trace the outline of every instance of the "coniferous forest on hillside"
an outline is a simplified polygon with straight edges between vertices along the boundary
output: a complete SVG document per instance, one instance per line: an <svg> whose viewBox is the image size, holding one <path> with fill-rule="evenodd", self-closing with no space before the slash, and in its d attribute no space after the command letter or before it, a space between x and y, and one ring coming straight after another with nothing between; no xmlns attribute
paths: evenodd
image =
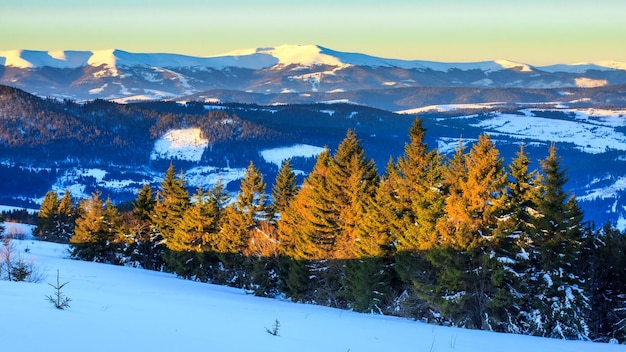
<svg viewBox="0 0 626 352"><path fill-rule="evenodd" d="M300 186L289 160L284 162L270 190L255 164L250 162L236 196L232 198L222 183L190 191L183 174L171 163L157 189L145 184L132 203L116 205L97 191L89 198L76 203L69 191L61 197L48 191L41 206L36 234L42 240L70 243L73 258L172 272L187 279L245 288L253 294L367 312L404 316L439 324L512 333L571 339L626 341L626 236L608 225L599 230L584 222L581 208L565 188L567 175L555 146L549 147L538 169L531 169L530 159L522 146L510 164L506 164L487 134L466 149L461 142L451 158L429 149L424 141L425 130L418 118L411 127L404 153L379 170L362 145L355 131L349 130L336 150L324 150Z"/></svg>

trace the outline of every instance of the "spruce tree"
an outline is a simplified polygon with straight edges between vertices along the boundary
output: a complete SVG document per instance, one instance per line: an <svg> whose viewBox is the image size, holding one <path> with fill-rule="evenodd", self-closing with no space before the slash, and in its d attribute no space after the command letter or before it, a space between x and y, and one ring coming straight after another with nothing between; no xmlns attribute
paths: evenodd
<svg viewBox="0 0 626 352"><path fill-rule="evenodd" d="M332 158L329 151L325 149L317 158L314 168L305 179L302 187L287 208L278 223L279 231L279 239L283 253L297 260L315 260L328 259L332 257L336 237L338 230L336 210L332 209L333 201L327 186L327 179Z"/></svg>
<svg viewBox="0 0 626 352"><path fill-rule="evenodd" d="M50 191L46 193L38 214L37 225L35 233L41 240L63 243L69 243L69 239L73 235L76 217L76 207L70 192L66 189L62 198L60 199L55 191Z"/></svg>
<svg viewBox="0 0 626 352"><path fill-rule="evenodd" d="M325 149L318 155L314 168L305 179L303 185L285 210L278 222L278 233L281 253L284 255L279 270L281 289L287 296L297 301L311 302L316 300L316 292L318 285L316 274L321 266L319 261L331 258L337 228L334 219L330 219L325 215L330 214L331 201L326 183L329 167L332 160L329 150Z"/></svg>
<svg viewBox="0 0 626 352"><path fill-rule="evenodd" d="M124 243L124 236L122 232L122 219L115 207L108 198L104 203L100 198L100 192L94 192L91 197L81 202L79 211L80 215L76 222L75 234L71 237L70 242L72 246L72 256L76 258L84 260L116 264L120 264L122 261L120 257Z"/></svg>
<svg viewBox="0 0 626 352"><path fill-rule="evenodd" d="M256 230L262 222L267 220L268 208L265 202L266 195L265 192L266 186L264 182L263 177L259 170L251 162L246 170L234 203L226 208L224 214L224 219L218 241L216 251L223 253L235 253L243 255L249 254L248 249L249 241L251 232Z"/></svg>
<svg viewBox="0 0 626 352"><path fill-rule="evenodd" d="M504 264L500 278L510 294L505 296L502 309L503 321L502 325L504 332L530 334L532 324L530 318L532 309L527 305L528 297L531 293L531 280L532 264L529 259L529 253L533 251L532 234L534 230L532 219L537 207L535 200L537 189L537 173L529 169L530 161L522 144L519 150L509 166L508 194L506 208L506 214L500 222L495 234L499 239L499 246L495 248L495 256Z"/></svg>
<svg viewBox="0 0 626 352"><path fill-rule="evenodd" d="M159 191L157 195L152 218L155 235L162 237L166 245L168 240L173 236L173 232L177 226L190 203L190 199L186 184L183 175L177 176L173 164L170 164L161 183Z"/></svg>
<svg viewBox="0 0 626 352"><path fill-rule="evenodd" d="M37 217L37 227L35 231L37 237L42 240L47 241L52 241L56 236L57 231L56 227L58 215L59 201L57 193L53 191L48 191L45 195L39 210Z"/></svg>
<svg viewBox="0 0 626 352"><path fill-rule="evenodd" d="M225 268L230 272L230 276L237 279L235 285L249 287L253 283L248 274L252 271L253 262L258 259L257 245L262 246L259 242L264 241L271 243L275 241L274 235L263 232L268 222L268 207L265 201L266 196L265 192L266 186L262 175L251 161L246 170L234 203L225 209L219 233L214 238L216 249Z"/></svg>
<svg viewBox="0 0 626 352"><path fill-rule="evenodd" d="M152 270L158 270L162 269L163 264L163 251L165 246L162 242L162 236L157 232L152 224L152 220L156 203L153 193L153 188L148 184L144 184L138 193L136 198L133 202L133 210L126 222L127 229L130 240L127 249L127 255L131 261L145 269Z"/></svg>
<svg viewBox="0 0 626 352"><path fill-rule="evenodd" d="M529 254L532 265L531 280L536 291L530 296L533 315L530 320L537 322L532 328L532 333L536 335L573 339L586 338L590 332L585 318L589 308L588 301L584 292L584 281L580 274L578 263L586 232L582 223L583 215L574 197L569 195L564 189L567 180L565 171L561 166L561 160L553 143L549 150L549 154L541 163L542 174L539 191L536 197L537 213L533 218L534 231L531 239L535 249Z"/></svg>
<svg viewBox="0 0 626 352"><path fill-rule="evenodd" d="M333 258L354 258L357 254L355 250L363 235L359 225L365 216L367 208L375 194L379 179L374 161L366 157L364 149L354 130L349 130L344 139L339 145L329 166L329 172L327 178L328 191L332 201L332 206L328 211L335 213L330 216L337 220L337 236L335 240Z"/></svg>
<svg viewBox="0 0 626 352"><path fill-rule="evenodd" d="M416 119L409 133L409 143L405 144L404 155L398 159L398 171L402 178L398 182L398 207L402 209L403 226L396 235L395 240L398 251L404 251L413 252L433 247L438 239L436 227L436 221L443 216L444 198L442 190L443 184L443 159L437 150L429 151L424 139L425 132L420 119Z"/></svg>
<svg viewBox="0 0 626 352"><path fill-rule="evenodd" d="M506 174L499 153L487 135L479 137L462 164L456 155L450 165L453 169L445 175L454 179L447 180L449 192L445 208L446 214L437 225L442 237L438 247L429 254L431 263L438 268L438 280L443 290L444 296L456 297L452 300L445 298L441 303L444 313L459 324L480 329L493 329L501 323L502 317L500 312L506 292L501 277L503 268L495 255L500 240L496 235L499 224L506 214ZM459 173L461 169L466 169L466 176Z"/></svg>
<svg viewBox="0 0 626 352"><path fill-rule="evenodd" d="M276 177L274 185L271 192L272 198L272 204L270 208L270 215L269 219L273 221L283 213L291 201L295 196L298 190L298 186L296 180L296 176L292 169L291 163L290 159L286 159L282 164L280 169Z"/></svg>
<svg viewBox="0 0 626 352"><path fill-rule="evenodd" d="M389 183L385 175L379 184L378 191L373 199L371 199L366 209L365 215L360 223L360 233L354 246L355 257L346 261L346 271L345 284L341 293L348 302L351 309L362 312L389 313L391 309L391 303L394 297L392 283L395 279L394 275L392 255L391 233L392 225L390 224L392 216L388 201L389 194L387 191Z"/></svg>
<svg viewBox="0 0 626 352"><path fill-rule="evenodd" d="M246 222L245 226L250 229L258 225L259 221L267 220L268 212L267 205L265 201L266 197L266 186L261 173L251 161L245 172L235 202L236 209L243 213L246 218Z"/></svg>
<svg viewBox="0 0 626 352"><path fill-rule="evenodd" d="M209 278L207 272L204 267L204 252L208 250L208 244L212 235L217 234L217 211L216 204L212 201L207 192L199 188L192 198L191 204L185 211L180 221L174 230L167 244L169 250L165 256L168 267L182 277L188 279L192 278L201 281L207 281Z"/></svg>
<svg viewBox="0 0 626 352"><path fill-rule="evenodd" d="M606 223L603 228L596 232L591 241L590 254L584 261L589 263L585 275L588 279L588 293L591 307L589 317L590 338L595 341L609 342L612 338L623 344L626 340L626 233L622 233L616 228Z"/></svg>
<svg viewBox="0 0 626 352"><path fill-rule="evenodd" d="M69 189L66 189L63 196L59 202L58 209L57 232L56 237L59 242L65 243L69 243L70 237L74 234L76 217L77 218L76 205Z"/></svg>

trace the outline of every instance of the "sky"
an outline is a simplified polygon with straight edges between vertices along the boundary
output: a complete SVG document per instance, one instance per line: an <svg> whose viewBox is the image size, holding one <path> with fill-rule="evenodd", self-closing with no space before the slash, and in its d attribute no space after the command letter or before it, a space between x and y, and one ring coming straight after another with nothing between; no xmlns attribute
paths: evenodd
<svg viewBox="0 0 626 352"><path fill-rule="evenodd" d="M472 0L357 0L264 0L97 0L1 0L0 5L0 51L18 49L43 50L94 50L115 48L132 52L166 52L205 57L222 54L233 50L294 44L317 44L337 51L356 52L391 58L457 62L469 62L504 59L538 65L589 62L607 60L626 62L626 0Z"/></svg>

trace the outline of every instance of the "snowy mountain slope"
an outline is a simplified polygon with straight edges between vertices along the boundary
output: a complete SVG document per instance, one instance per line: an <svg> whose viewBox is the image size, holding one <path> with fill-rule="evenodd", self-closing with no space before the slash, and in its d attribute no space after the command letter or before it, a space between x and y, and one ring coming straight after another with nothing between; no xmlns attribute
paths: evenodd
<svg viewBox="0 0 626 352"><path fill-rule="evenodd" d="M276 299L259 298L247 294L242 290L182 280L169 274L68 259L68 246L36 241L14 241L19 255L34 262L43 278L41 282L33 283L0 281L0 310L7 319L0 332L4 352L51 351L154 351L206 349L220 351L362 351L382 351L493 352L505 350L509 352L543 351L560 352L595 352L624 351L621 345L551 339L436 326L399 318L357 313L311 305L296 304ZM71 300L69 310L57 310L44 297L54 293L48 283L56 283L57 269L62 283L67 282L62 291ZM275 321L279 321L278 336L267 334L266 329L272 329ZM117 329L120 333L109 333Z"/></svg>
<svg viewBox="0 0 626 352"><path fill-rule="evenodd" d="M337 51L317 45L284 45L273 48L246 49L209 57L197 57L167 53L135 53L114 49L86 51L51 51L13 50L0 52L0 84L11 85L42 96L52 96L60 98L146 100L182 96L213 89L221 89L261 93L347 92L359 90L426 86L439 87L467 87L548 88L602 86L626 83L626 64L611 61L570 65L565 64L537 67L508 60L500 60L465 63L448 63L419 60L404 60Z"/></svg>
<svg viewBox="0 0 626 352"><path fill-rule="evenodd" d="M530 65L507 60L461 63L449 63L419 60L408 60L377 57L360 53L341 52L317 45L283 45L273 48L261 48L236 50L224 54L205 57L198 57L167 53L133 53L117 49L82 51L61 50L53 51L18 50L0 51L0 65L22 68L41 68L45 67L64 68L78 68L86 66L134 66L138 65L162 67L209 67L214 68L235 67L256 69L267 68L277 65L287 66L291 65L306 66L324 65L333 66L346 66L395 67L407 69L425 69L437 71L461 70L466 71L471 70L494 71L506 69L518 69L524 72L539 70L549 72L583 72L590 69L599 70L626 70L626 63L610 61L542 66L534 67Z"/></svg>

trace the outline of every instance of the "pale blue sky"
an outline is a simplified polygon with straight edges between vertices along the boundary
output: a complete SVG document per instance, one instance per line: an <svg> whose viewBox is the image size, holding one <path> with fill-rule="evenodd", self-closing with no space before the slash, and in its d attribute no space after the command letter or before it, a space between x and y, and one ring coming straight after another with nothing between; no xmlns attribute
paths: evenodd
<svg viewBox="0 0 626 352"><path fill-rule="evenodd" d="M436 1L414 0L361 0L357 1L325 0L292 1L282 0L224 0L216 1L180 0L1 0L0 5L0 50L22 49L43 50L84 50L116 48L133 52L169 52L199 56L210 56L236 49L277 46L283 44L317 44L336 50L399 58L457 62L505 59L533 64L570 63L605 60L626 61L626 0L569 1L543 0L444 0Z"/></svg>

